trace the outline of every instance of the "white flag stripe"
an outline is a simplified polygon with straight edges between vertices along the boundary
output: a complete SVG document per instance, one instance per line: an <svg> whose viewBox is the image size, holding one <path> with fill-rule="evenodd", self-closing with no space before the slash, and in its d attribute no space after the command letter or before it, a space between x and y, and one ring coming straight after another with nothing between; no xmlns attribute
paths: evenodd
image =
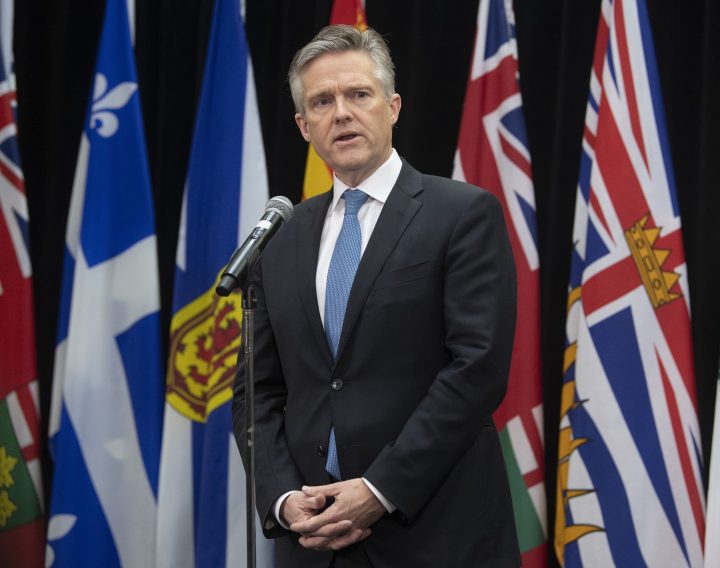
<svg viewBox="0 0 720 568"><path fill-rule="evenodd" d="M165 404L164 427L162 446L162 457L159 475L158 503L161 505L158 520L156 568L192 568L195 564L194 535L194 502L192 438L192 423L169 404Z"/></svg>
<svg viewBox="0 0 720 568"><path fill-rule="evenodd" d="M89 474L113 535L122 564L128 566L140 566L154 555L156 506L153 491L146 476L136 474L145 469L135 424L133 410L124 367L115 337L143 317L160 309L157 289L156 240L154 235L138 242L113 259L89 268L80 246L76 258L65 371L74 379L63 384L63 399L80 444ZM134 274L138 278L130 287L122 275ZM108 296L115 301L108 303Z"/></svg>
<svg viewBox="0 0 720 568"><path fill-rule="evenodd" d="M36 412L39 414L40 410L38 380L34 380L29 383L29 391L31 395Z"/></svg>
<svg viewBox="0 0 720 568"><path fill-rule="evenodd" d="M228 482L227 499L228 506L227 510L226 531L227 552L226 563L226 568L235 568L246 565L247 551L247 535L245 482L246 478L238 449L233 434L229 432L228 443L228 465L227 478ZM256 562L260 567L265 565L258 561L257 553L262 553L260 546L256 550ZM262 526L256 515L256 529Z"/></svg>
<svg viewBox="0 0 720 568"><path fill-rule="evenodd" d="M536 428L539 435L544 448L544 416L543 405L539 404L532 408L532 413Z"/></svg>
<svg viewBox="0 0 720 568"><path fill-rule="evenodd" d="M530 231L515 193L519 194L528 203L534 206L534 192L532 182L514 163L506 158L501 146L500 135L500 119L507 113L509 108L519 107L521 101L519 93L506 99L493 111L488 113L483 116L484 129L488 136L488 140L496 163L504 166L498 168L502 181L502 189L505 200L506 209L513 221L513 226L518 234L525 258L531 270L536 270L539 266L539 257L533 236Z"/></svg>
<svg viewBox="0 0 720 568"><path fill-rule="evenodd" d="M598 115L594 108L588 103L586 110L586 117L585 126L591 134L596 135L597 131L598 123Z"/></svg>
<svg viewBox="0 0 720 568"><path fill-rule="evenodd" d="M590 93L595 104L599 106L602 99L602 87L599 79L593 67L590 78ZM586 109L586 113L591 113L595 115L595 120L592 120L588 123L586 119L585 125L593 134L597 134L597 114L592 105L589 99ZM587 120L587 114L586 115Z"/></svg>
<svg viewBox="0 0 720 568"><path fill-rule="evenodd" d="M544 537L547 538L547 514L545 490L545 486L543 482L540 482L527 489L541 525Z"/></svg>
<svg viewBox="0 0 720 568"><path fill-rule="evenodd" d="M453 170L452 178L463 182L467 182L467 180L463 168L463 163L460 152L460 149L458 148L455 153L454 157Z"/></svg>
<svg viewBox="0 0 720 568"><path fill-rule="evenodd" d="M645 336L645 340L638 338L641 356L648 382L647 386L653 411L654 424L657 430L676 509L679 517L683 538L687 546L691 566L698 566L702 564L702 547L688 493L688 486L702 487L700 472L700 464L691 459L695 479L686 482L680 458L682 452L677 443L668 406L669 395L666 394L658 361L659 356L677 403L679 416L682 421L682 434L691 456L695 455L693 441L689 433L694 434L696 440L700 440L697 425L682 418L694 415L694 404L689 398L681 377L662 331L657 324L651 305L647 302L636 301L631 304L634 319ZM638 296L646 292L638 290ZM700 499L704 501L701 490Z"/></svg>
<svg viewBox="0 0 720 568"><path fill-rule="evenodd" d="M714 422L711 453L710 458L710 467L705 539L705 568L720 568L720 429L720 381L718 381L716 393Z"/></svg>
<svg viewBox="0 0 720 568"><path fill-rule="evenodd" d="M507 426L513 450L521 473L524 475L537 469L538 464L521 420L518 415L508 421Z"/></svg>
<svg viewBox="0 0 720 568"><path fill-rule="evenodd" d="M241 179L240 206L238 243L245 239L263 212L268 195L268 187L264 149L260 126L251 61L248 56L247 69L243 141L243 149Z"/></svg>
<svg viewBox="0 0 720 568"><path fill-rule="evenodd" d="M178 233L178 238L176 250L176 265L179 270L186 272L187 270L187 250L186 246L187 224L187 180L184 187L180 219Z"/></svg>
<svg viewBox="0 0 720 568"><path fill-rule="evenodd" d="M66 237L66 245L74 258L78 254L80 235L83 214L85 193L87 184L87 176L90 148L90 144L86 134L82 134L72 191L70 204L68 214Z"/></svg>
<svg viewBox="0 0 720 568"><path fill-rule="evenodd" d="M228 440L229 445L228 478L227 547L226 568L235 568L246 566L247 550L246 496L245 473L234 436L230 432ZM255 513L256 566L260 568L272 568L273 564L272 543L262 535L262 525L256 511Z"/></svg>
<svg viewBox="0 0 720 568"><path fill-rule="evenodd" d="M23 411L20 405L16 391L14 391L6 397L10 418L14 429L17 440L21 449L24 449L33 443L33 437Z"/></svg>
<svg viewBox="0 0 720 568"><path fill-rule="evenodd" d="M611 199L602 171L599 167L594 167L590 177L592 192L600 208L600 212L591 207L589 211L596 232L602 237L603 241L609 252L587 268L585 281L592 275L610 266L615 265L630 254L625 237L625 231L616 210L615 205ZM601 223L598 214L602 215L605 223Z"/></svg>
<svg viewBox="0 0 720 568"><path fill-rule="evenodd" d="M0 37L1 41L0 46L4 65L4 69L6 77L12 77L13 47L13 33L14 29L13 25L14 21L13 17L14 11L14 2L10 1L2 1L0 4Z"/></svg>
<svg viewBox="0 0 720 568"><path fill-rule="evenodd" d="M84 203L89 155L89 140L83 132L80 143L76 168L68 214L65 242L68 250L72 256L76 257L78 253L80 228ZM52 438L59 432L62 410L63 391L66 377L67 361L67 340L63 340L57 345L55 353L52 389L51 411L49 422L49 437Z"/></svg>
<svg viewBox="0 0 720 568"><path fill-rule="evenodd" d="M514 133L507 128L504 123L499 122L498 129L504 136L506 142L510 145L530 163L531 159L529 150L522 141L517 138ZM522 100L519 92L505 99L503 103L505 107L511 109L514 107L521 108ZM526 191L522 194L529 203L533 205L533 210L535 205L535 198L534 191Z"/></svg>
<svg viewBox="0 0 720 568"><path fill-rule="evenodd" d="M31 266L29 254L20 226L17 221L16 216L18 216L27 222L28 216L27 201L24 193L20 192L17 188L8 182L4 176L0 176L0 208L5 221L5 225L9 231L20 269L23 277L27 278L31 276Z"/></svg>
<svg viewBox="0 0 720 568"><path fill-rule="evenodd" d="M20 180L24 180L24 175L22 170L17 163L13 161L4 153L0 153L0 163ZM0 130L0 144L4 144L7 140L12 139L17 136L18 130L15 122L10 122ZM18 194L18 205L21 212L24 208L27 211L27 205L24 193L17 190L14 192ZM7 85L7 83L3 83L0 87L0 96L13 91ZM27 213L22 217L27 220Z"/></svg>
<svg viewBox="0 0 720 568"><path fill-rule="evenodd" d="M581 566L611 567L615 565L611 555L607 535L603 530L585 535L577 541L579 552L582 559ZM582 523L601 527L605 527L605 521L595 492L590 492L584 495L576 497L569 501L568 506L575 519L582 518ZM583 461L573 456L570 463L568 487L582 489L589 489L594 486ZM570 425L567 415L560 427Z"/></svg>
<svg viewBox="0 0 720 568"><path fill-rule="evenodd" d="M645 159L631 126L632 122L629 115L626 90L621 73L616 72L614 76L619 88L614 88L615 82L611 79L609 67L604 68L604 84L606 88L604 94L613 114L627 153L656 223L664 228L665 232L680 228L680 218L673 212L668 183L668 173L665 169L665 164L660 145L660 141L656 134L655 116L650 105L636 104L641 126L640 142L643 146ZM633 85L637 101L651 100L650 90L645 73L638 72L633 74ZM631 66L645 65L642 46L635 34L628 34L629 50L631 50ZM622 4L625 9L626 25L630 25L629 17L637 18L635 3L626 2ZM613 44L616 46L615 31L612 32ZM618 54L617 46L614 53ZM619 61L619 54L615 59ZM638 63L637 58L642 58Z"/></svg>
<svg viewBox="0 0 720 568"><path fill-rule="evenodd" d="M505 57L513 54L513 47L512 42L503 43L499 48L497 52L488 58L484 58L484 51L486 43L487 26L482 23L487 21L490 2L481 2L478 12L478 23L476 27L476 40L473 57L473 65L470 80L473 81L497 68Z"/></svg>
<svg viewBox="0 0 720 568"><path fill-rule="evenodd" d="M54 374L53 379L49 423L49 431L48 435L51 439L59 432L62 409L62 394L64 382L67 354L67 339L57 345L54 356ZM57 455L52 457L57 460Z"/></svg>
<svg viewBox="0 0 720 568"><path fill-rule="evenodd" d="M36 459L29 460L26 465L33 484L34 489L40 503L41 510L45 510L44 499L43 479L42 474L41 463L39 458L34 458Z"/></svg>
<svg viewBox="0 0 720 568"><path fill-rule="evenodd" d="M641 126L642 142L645 148L652 183L644 187L646 196L656 219L660 219L664 225L670 222L674 225L671 229L680 228L680 218L671 209L669 181L670 180L661 148L661 139L657 134L656 117L652 106L648 105L638 104L638 113ZM648 101L653 99L648 74L644 72L647 67L642 39L639 34L628 34L627 42L630 53L630 62L637 101ZM636 2L624 2L622 6L626 25L635 29L641 29L638 12L638 6Z"/></svg>

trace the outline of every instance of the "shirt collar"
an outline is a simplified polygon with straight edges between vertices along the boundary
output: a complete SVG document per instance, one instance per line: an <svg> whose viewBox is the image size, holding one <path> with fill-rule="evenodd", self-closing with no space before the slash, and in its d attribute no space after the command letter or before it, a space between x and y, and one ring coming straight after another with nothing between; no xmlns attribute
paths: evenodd
<svg viewBox="0 0 720 568"><path fill-rule="evenodd" d="M384 204L387 199L399 176L402 168L402 161L395 149L393 147L390 157L370 176L356 187L351 188L343 182L333 173L333 200L328 212L329 214L334 211L343 193L348 189L360 189L370 197Z"/></svg>

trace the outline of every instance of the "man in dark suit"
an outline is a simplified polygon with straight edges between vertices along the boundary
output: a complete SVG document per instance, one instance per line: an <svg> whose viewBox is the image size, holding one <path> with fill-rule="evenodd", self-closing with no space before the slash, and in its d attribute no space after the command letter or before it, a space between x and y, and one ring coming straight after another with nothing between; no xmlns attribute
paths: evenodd
<svg viewBox="0 0 720 568"><path fill-rule="evenodd" d="M255 448L257 505L266 537L277 537L276 566L491 567L518 566L520 562L509 490L500 445L491 416L505 394L516 316L514 265L501 207L491 194L467 184L419 173L392 149L392 131L402 103L394 88L394 68L385 42L373 29L361 32L349 26L326 27L295 56L289 76L299 130L335 173L333 190L297 205L293 219L278 232L256 266L255 359L256 411ZM241 365L235 387L234 422L237 442L244 448L244 377Z"/></svg>

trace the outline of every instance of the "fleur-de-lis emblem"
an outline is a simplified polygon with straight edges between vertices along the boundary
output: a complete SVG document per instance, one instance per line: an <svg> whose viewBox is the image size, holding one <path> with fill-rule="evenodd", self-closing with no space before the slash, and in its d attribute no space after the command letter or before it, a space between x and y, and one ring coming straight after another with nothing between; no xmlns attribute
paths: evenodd
<svg viewBox="0 0 720 568"><path fill-rule="evenodd" d="M115 134L119 126L119 122L117 116L112 111L124 107L137 89L137 84L130 82L123 82L108 91L108 84L107 79L101 72L96 75L94 90L92 110L91 114L90 127L96 130L99 135L108 138Z"/></svg>
<svg viewBox="0 0 720 568"><path fill-rule="evenodd" d="M67 535L73 527L77 520L77 516L66 514L56 514L51 517L48 524L45 564L46 568L52 567L55 557L54 551L51 545L52 542L60 539Z"/></svg>

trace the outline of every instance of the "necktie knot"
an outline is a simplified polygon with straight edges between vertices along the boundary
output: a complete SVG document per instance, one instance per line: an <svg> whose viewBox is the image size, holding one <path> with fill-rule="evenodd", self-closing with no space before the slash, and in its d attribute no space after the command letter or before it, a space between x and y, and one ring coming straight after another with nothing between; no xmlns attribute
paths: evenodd
<svg viewBox="0 0 720 568"><path fill-rule="evenodd" d="M368 198L368 195L362 191L357 189L348 189L341 196L345 201L346 204L345 215L351 215L356 216L359 210Z"/></svg>

